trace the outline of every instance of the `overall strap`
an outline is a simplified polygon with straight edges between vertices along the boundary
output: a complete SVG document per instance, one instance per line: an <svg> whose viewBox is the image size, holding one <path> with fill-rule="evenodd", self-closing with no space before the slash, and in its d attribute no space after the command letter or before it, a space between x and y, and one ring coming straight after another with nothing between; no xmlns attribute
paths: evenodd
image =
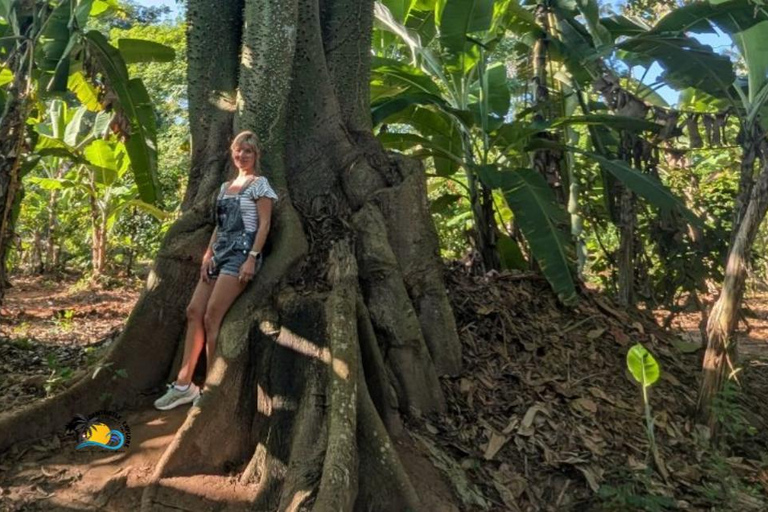
<svg viewBox="0 0 768 512"><path fill-rule="evenodd" d="M217 197L217 199L221 199L226 195L226 191L228 190L231 183L230 181L226 181L221 187L219 193Z"/></svg>

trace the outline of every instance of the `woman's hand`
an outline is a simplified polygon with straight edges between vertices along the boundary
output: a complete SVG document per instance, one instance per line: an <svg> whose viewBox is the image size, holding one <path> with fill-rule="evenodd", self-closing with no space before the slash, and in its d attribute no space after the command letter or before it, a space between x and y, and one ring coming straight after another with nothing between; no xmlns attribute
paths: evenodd
<svg viewBox="0 0 768 512"><path fill-rule="evenodd" d="M207 251L203 258L200 273L200 277L202 281L206 283L210 282L210 279L208 273L213 271L214 267L214 263L212 254Z"/></svg>
<svg viewBox="0 0 768 512"><path fill-rule="evenodd" d="M241 266L239 270L239 274L238 278L240 283L247 283L251 281L255 273L256 260L253 256L249 255L245 262Z"/></svg>

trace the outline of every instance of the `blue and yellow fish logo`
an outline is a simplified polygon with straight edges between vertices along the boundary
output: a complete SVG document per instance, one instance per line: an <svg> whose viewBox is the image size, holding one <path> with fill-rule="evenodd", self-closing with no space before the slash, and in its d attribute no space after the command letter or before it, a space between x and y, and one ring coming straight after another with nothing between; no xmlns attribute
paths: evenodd
<svg viewBox="0 0 768 512"><path fill-rule="evenodd" d="M77 415L75 419L67 427L76 432L78 436L79 444L75 447L78 449L93 446L110 450L117 450L123 447L125 443L125 434L119 430L111 429L109 426L95 418L87 418L81 415Z"/></svg>

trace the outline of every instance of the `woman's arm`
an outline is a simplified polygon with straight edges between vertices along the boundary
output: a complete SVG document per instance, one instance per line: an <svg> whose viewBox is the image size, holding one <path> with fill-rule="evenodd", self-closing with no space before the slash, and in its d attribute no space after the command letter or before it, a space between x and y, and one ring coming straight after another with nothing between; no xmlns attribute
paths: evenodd
<svg viewBox="0 0 768 512"><path fill-rule="evenodd" d="M256 269L256 258L253 253L260 253L264 246L270 228L272 207L272 199L267 197L263 197L256 201L259 217L259 225L252 249L246 260L240 268L239 280L241 283L250 281L254 276Z"/></svg>
<svg viewBox="0 0 768 512"><path fill-rule="evenodd" d="M217 227L215 227L208 245L206 251L203 256L202 263L200 271L200 277L203 282L209 282L208 271L212 266L213 262L213 251L212 247L217 235Z"/></svg>
<svg viewBox="0 0 768 512"><path fill-rule="evenodd" d="M264 246L271 225L272 199L265 197L263 197L256 202L259 219L259 225L256 237L251 251L261 252Z"/></svg>
<svg viewBox="0 0 768 512"><path fill-rule="evenodd" d="M214 228L214 229L205 253L204 252L203 261L204 261L211 258L213 255L213 251L212 247L217 235L217 227Z"/></svg>

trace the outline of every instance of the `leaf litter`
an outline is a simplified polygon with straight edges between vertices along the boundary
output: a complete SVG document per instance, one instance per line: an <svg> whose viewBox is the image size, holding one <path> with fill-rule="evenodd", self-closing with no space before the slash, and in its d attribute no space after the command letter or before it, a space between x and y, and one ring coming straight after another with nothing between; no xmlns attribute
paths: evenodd
<svg viewBox="0 0 768 512"><path fill-rule="evenodd" d="M732 429L720 451L709 448L706 429L693 421L703 352L681 344L679 337L660 328L649 311L626 312L603 295L585 290L576 309L563 308L542 278L530 273L498 273L474 277L458 268L445 273L462 345L464 369L460 375L442 378L448 408L445 413L428 416L429 429L413 426L434 463L444 470L465 510L710 510L768 510L768 407L764 398L768 392L768 378L763 361L744 362L744 390L735 395L730 406L722 406ZM660 453L657 462L651 457L645 429L641 392L626 368L626 353L634 343L642 343L660 361L662 378L648 391Z"/></svg>

